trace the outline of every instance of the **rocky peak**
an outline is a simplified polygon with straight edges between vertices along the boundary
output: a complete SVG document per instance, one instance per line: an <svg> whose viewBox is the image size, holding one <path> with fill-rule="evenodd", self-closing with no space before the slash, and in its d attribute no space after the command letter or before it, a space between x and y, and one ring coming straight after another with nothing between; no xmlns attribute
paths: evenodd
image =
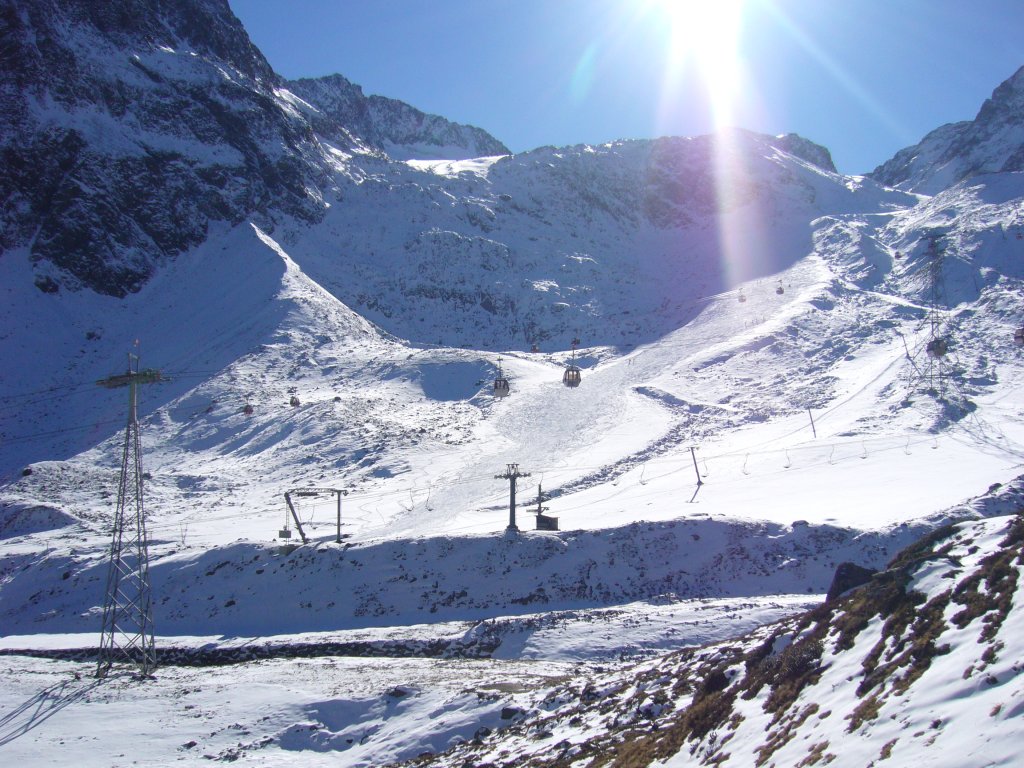
<svg viewBox="0 0 1024 768"><path fill-rule="evenodd" d="M401 101L374 95L365 96L361 88L337 73L321 78L307 78L291 81L286 85L292 92L319 110L319 114L311 118L318 132L328 135L342 128L396 159L446 159L453 160L510 154L508 148L484 130L473 126L455 123L439 116L427 114Z"/></svg>
<svg viewBox="0 0 1024 768"><path fill-rule="evenodd" d="M802 137L794 132L774 137L771 143L777 148L829 172L837 173L829 150L825 147Z"/></svg>
<svg viewBox="0 0 1024 768"><path fill-rule="evenodd" d="M249 77L272 81L277 78L262 54L251 42L243 27L231 11L226 0L105 0L101 2L86 0L13 0L5 4L4 21L10 31L35 30L31 38L19 36L11 39L23 43L22 52L38 65L47 65L46 56L32 55L53 52L55 48L66 48L75 36L94 33L119 48L128 50L142 45L184 49L228 64Z"/></svg>
<svg viewBox="0 0 1024 768"><path fill-rule="evenodd" d="M869 176L886 185L927 194L936 194L959 182L980 174L1024 170L1024 66L999 86L983 104L974 120L947 124L929 133L916 145L901 150L892 158L874 170Z"/></svg>
<svg viewBox="0 0 1024 768"><path fill-rule="evenodd" d="M230 9L227 0L108 0L98 3L93 0L69 0L62 4L69 9L69 16L87 21L113 40L128 43L142 39L152 44L178 48L186 47L198 54L229 64L247 76L273 83L277 78L264 56L252 43L240 22Z"/></svg>
<svg viewBox="0 0 1024 768"><path fill-rule="evenodd" d="M992 96L984 102L974 122L991 123L998 120L1019 120L1024 108L1024 65L1016 73L998 86L993 92Z"/></svg>

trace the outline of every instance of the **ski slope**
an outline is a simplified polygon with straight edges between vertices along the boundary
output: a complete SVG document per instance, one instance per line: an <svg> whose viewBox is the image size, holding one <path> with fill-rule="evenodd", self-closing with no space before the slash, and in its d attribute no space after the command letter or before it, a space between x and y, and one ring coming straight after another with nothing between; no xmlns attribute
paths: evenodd
<svg viewBox="0 0 1024 768"><path fill-rule="evenodd" d="M304 271L302 252L253 223L220 233L108 313L96 334L103 342L76 354L104 299L72 294L46 306L68 320L62 332L33 341L64 353L37 363L61 388L28 393L9 423L27 431L40 414L52 413L64 427L42 437L59 458L34 462L3 485L0 602L6 679L0 740L22 762L65 758L84 743L127 743L124 761L232 760L376 765L454 746L514 720L517 697L593 673L603 664L726 639L817 605L841 561L881 568L894 553L941 523L1013 512L1024 455L1024 373L1012 333L1021 276L1016 239L995 240L1014 202L977 204L981 192L956 191L947 203L975 212L945 236L961 244L950 265L959 302L944 309L942 327L952 341L949 361L931 365L923 351L930 337L926 250L917 244L945 219L944 207L826 217L812 224L811 250L782 269L711 295L681 294L687 322L652 341L612 346L583 343L575 355L584 375L578 389L560 384L570 350L464 349L399 339L362 318ZM145 328L144 366L155 360L169 381L141 391L146 498L157 643L173 661L148 690L121 680L97 687L82 661L97 641L126 393L98 390L93 381L123 369L114 348L132 349L138 328ZM334 496L300 497L296 509L310 543L279 537L288 519L283 492L308 487L343 489L340 545ZM159 736L141 745L126 734L138 716L164 723ZM508 463L519 466L517 532L509 532ZM533 531L537 486L560 532ZM501 400L489 392L499 356L513 392ZM6 310L11 321L39 298L30 295ZM109 749L82 764L110 765ZM88 713L70 727L64 709ZM804 233L780 250L805 247Z"/></svg>

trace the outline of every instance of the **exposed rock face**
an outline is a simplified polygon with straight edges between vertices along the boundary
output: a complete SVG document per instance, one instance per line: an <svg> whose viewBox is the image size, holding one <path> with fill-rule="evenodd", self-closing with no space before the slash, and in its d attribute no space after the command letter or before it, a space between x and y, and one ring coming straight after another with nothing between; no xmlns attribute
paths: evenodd
<svg viewBox="0 0 1024 768"><path fill-rule="evenodd" d="M837 568L826 596L826 601L832 601L849 590L868 583L877 571L863 567L851 562L843 562Z"/></svg>
<svg viewBox="0 0 1024 768"><path fill-rule="evenodd" d="M257 212L283 211L311 221L319 217L321 205L310 191L323 174L309 124L286 111L275 94L277 78L223 0L120 0L116 2L12 0L2 11L3 63L0 72L0 197L4 202L0 247L30 246L39 286L87 287L114 296L137 290L158 263L204 240L211 221L238 222Z"/></svg>
<svg viewBox="0 0 1024 768"><path fill-rule="evenodd" d="M926 194L935 194L963 180L980 174L1024 170L1024 66L1011 77L995 89L990 99L985 101L974 120L948 124L931 132L917 145L900 150L895 156L868 175L883 184Z"/></svg>
<svg viewBox="0 0 1024 768"><path fill-rule="evenodd" d="M318 109L318 114L312 117L318 132L328 136L346 131L354 133L374 147L385 152L394 159L462 159L510 154L510 150L488 133L476 127L454 123L438 116L426 114L400 101L379 96L365 96L360 87L337 73L326 77L288 81L287 87L294 93Z"/></svg>

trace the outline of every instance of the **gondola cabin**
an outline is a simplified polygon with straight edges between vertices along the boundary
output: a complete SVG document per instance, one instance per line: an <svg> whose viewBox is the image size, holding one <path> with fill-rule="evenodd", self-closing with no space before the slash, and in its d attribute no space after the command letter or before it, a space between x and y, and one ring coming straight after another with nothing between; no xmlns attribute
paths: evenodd
<svg viewBox="0 0 1024 768"><path fill-rule="evenodd" d="M747 300L746 296L743 293L741 289L740 291L737 298L739 303L745 303Z"/></svg>
<svg viewBox="0 0 1024 768"><path fill-rule="evenodd" d="M571 343L572 347L572 353L569 366L564 370L562 381L566 387L574 388L579 386L581 381L581 370L575 363L575 351L580 342L579 337L574 337Z"/></svg>
<svg viewBox="0 0 1024 768"><path fill-rule="evenodd" d="M781 281L782 280L780 280L778 285L777 285L775 290L776 294L781 295L785 294L785 290Z"/></svg>
<svg viewBox="0 0 1024 768"><path fill-rule="evenodd" d="M1024 326L1015 330L1014 335L1014 343L1019 346L1024 346Z"/></svg>
<svg viewBox="0 0 1024 768"><path fill-rule="evenodd" d="M940 358L945 356L948 351L948 345L945 339L939 338L931 339L926 346L926 353L933 358Z"/></svg>
<svg viewBox="0 0 1024 768"><path fill-rule="evenodd" d="M507 378L503 374L501 363L502 358L498 357L498 368L497 375L493 383L493 395L498 398L503 398L509 395L510 391L510 386Z"/></svg>

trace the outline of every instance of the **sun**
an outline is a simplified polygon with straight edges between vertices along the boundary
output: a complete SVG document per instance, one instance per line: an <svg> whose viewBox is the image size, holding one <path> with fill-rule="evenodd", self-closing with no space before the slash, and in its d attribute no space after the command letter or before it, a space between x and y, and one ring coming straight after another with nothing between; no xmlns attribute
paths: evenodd
<svg viewBox="0 0 1024 768"><path fill-rule="evenodd" d="M696 74L706 91L713 110L716 126L721 127L729 121L732 105L739 82L740 67L739 37L743 11L744 0L645 0L646 9L657 23L662 26L667 47L666 56L666 77L668 83Z"/></svg>

